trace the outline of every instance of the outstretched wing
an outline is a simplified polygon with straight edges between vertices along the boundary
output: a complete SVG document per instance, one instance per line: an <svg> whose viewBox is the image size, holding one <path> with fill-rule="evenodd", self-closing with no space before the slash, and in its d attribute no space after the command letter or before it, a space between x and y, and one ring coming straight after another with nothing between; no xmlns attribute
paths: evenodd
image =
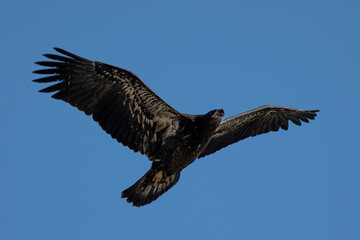
<svg viewBox="0 0 360 240"><path fill-rule="evenodd" d="M143 154L146 154L151 161L161 144L163 138L176 131L179 119L183 116L154 93L134 74L129 71L103 63L89 60L75 55L59 48L53 48L58 52L67 56L62 56L51 54L46 54L43 56L56 61L45 61L35 62L39 65L51 68L34 71L34 73L51 75L33 81L41 83L57 83L39 91L42 92L56 92L52 97L69 103L80 110L93 117L105 131L118 141L136 152L139 151Z"/></svg>
<svg viewBox="0 0 360 240"><path fill-rule="evenodd" d="M266 105L241 114L236 115L224 120L220 124L211 138L207 146L199 156L200 158L213 153L229 145L249 137L258 135L272 131L277 131L281 128L287 131L288 127L288 121L290 120L297 125L301 125L301 121L305 122L309 122L309 119L315 119L319 110L304 110L268 105Z"/></svg>

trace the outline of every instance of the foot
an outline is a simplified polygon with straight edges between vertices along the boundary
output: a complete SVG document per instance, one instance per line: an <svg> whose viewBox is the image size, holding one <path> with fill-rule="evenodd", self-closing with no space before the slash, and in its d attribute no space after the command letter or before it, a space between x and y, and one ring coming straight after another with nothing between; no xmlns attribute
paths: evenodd
<svg viewBox="0 0 360 240"><path fill-rule="evenodd" d="M163 171L160 170L160 171L156 173L152 180L154 182L153 185L155 187L157 186L158 182L162 180L163 176Z"/></svg>

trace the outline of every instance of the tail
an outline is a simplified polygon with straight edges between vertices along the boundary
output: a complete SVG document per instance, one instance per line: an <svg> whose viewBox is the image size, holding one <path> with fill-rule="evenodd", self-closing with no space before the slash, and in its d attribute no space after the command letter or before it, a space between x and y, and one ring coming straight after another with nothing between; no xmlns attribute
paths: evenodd
<svg viewBox="0 0 360 240"><path fill-rule="evenodd" d="M167 191L177 183L180 177L180 171L168 176L164 175L160 172L151 168L146 174L133 185L127 189L122 192L122 198L127 198L127 202L133 203L133 206L139 207L150 203L156 199ZM159 172L162 175L159 179Z"/></svg>

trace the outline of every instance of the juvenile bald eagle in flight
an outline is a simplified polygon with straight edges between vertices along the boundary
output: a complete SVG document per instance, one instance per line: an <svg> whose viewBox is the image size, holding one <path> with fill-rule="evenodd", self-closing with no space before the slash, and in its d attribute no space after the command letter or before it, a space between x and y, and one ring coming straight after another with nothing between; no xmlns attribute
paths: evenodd
<svg viewBox="0 0 360 240"><path fill-rule="evenodd" d="M193 115L180 113L164 101L151 90L133 73L127 70L103 63L86 59L61 49L53 48L58 52L64 55L47 54L43 56L56 61L40 61L35 64L51 68L34 71L34 73L50 75L33 81L43 83L57 83L39 91L41 92L56 92L52 97L69 103L87 115L91 115L105 131L118 141L132 150L146 155L152 163L150 170L132 186L122 192L122 197L135 206L141 206L151 203L177 183L182 170L196 159L209 155L231 144L243 139L272 131L277 131L281 128L287 131L289 119L296 125L301 125L301 121L306 122L316 117L318 110L304 110L268 105L222 120L224 113L223 109L216 109L202 115Z"/></svg>

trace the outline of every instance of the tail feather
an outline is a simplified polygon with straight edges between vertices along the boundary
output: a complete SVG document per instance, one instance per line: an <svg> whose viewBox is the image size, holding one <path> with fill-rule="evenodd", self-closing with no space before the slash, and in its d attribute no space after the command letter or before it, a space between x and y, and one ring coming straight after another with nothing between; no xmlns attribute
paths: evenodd
<svg viewBox="0 0 360 240"><path fill-rule="evenodd" d="M127 202L132 203L134 206L139 207L150 203L156 199L167 191L173 186L177 183L180 177L180 171L168 176L164 176L162 180L154 186L153 179L156 173L152 168L146 174L133 185L127 189L122 192L122 198L127 198Z"/></svg>

